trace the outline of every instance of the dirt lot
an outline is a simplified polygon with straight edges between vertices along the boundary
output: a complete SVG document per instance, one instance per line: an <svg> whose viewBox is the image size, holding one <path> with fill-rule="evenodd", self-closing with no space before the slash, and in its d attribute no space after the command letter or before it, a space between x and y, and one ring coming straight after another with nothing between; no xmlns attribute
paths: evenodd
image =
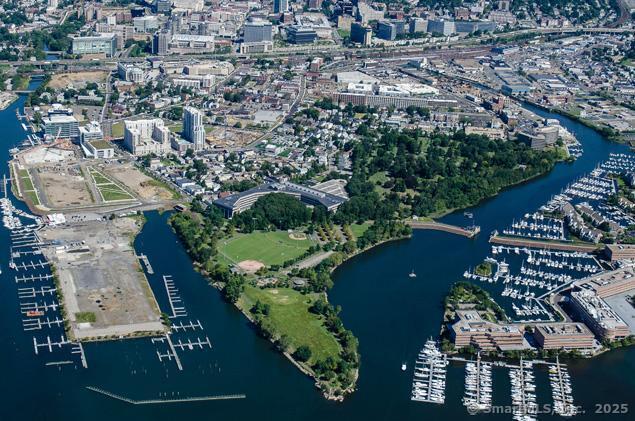
<svg viewBox="0 0 635 421"><path fill-rule="evenodd" d="M207 134L207 138L215 145L226 146L244 146L256 140L262 133L255 131L238 129L230 127L225 128L218 126L213 126Z"/></svg>
<svg viewBox="0 0 635 421"><path fill-rule="evenodd" d="M168 200L172 199L172 192L158 184L154 179L146 175L136 168L131 164L127 164L105 168L105 172L123 184L135 194L143 200Z"/></svg>
<svg viewBox="0 0 635 421"><path fill-rule="evenodd" d="M80 206L93 204L94 202L84 177L79 169L79 166L69 166L61 165L59 166L50 166L37 168L35 171L31 171L34 177L34 181L36 185L42 187L39 192L43 192L46 197L44 201L50 208L61 208L71 206Z"/></svg>
<svg viewBox="0 0 635 421"><path fill-rule="evenodd" d="M100 83L105 83L108 73L104 71L84 71L86 72L68 73L56 74L52 76L51 80L48 84L48 86L54 89L66 88L72 85L75 88L83 88L86 84L91 82Z"/></svg>
<svg viewBox="0 0 635 421"><path fill-rule="evenodd" d="M130 244L131 240L140 230L140 223L132 218L118 218L110 221L92 221L76 224L72 226L47 227L39 233L45 241L56 240L62 245L46 249L45 253L57 269L63 294L64 304L70 320L73 334L78 339L94 339L114 335L125 335L153 331L160 331L164 329L160 319L160 312L153 293Z"/></svg>

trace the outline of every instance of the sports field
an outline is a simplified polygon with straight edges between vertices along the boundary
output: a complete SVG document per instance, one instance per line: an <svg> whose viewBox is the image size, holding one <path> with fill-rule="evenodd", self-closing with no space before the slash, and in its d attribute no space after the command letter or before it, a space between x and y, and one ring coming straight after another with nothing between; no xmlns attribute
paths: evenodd
<svg viewBox="0 0 635 421"><path fill-rule="evenodd" d="M284 231L276 231L274 232L255 232L248 234L236 234L232 238L225 240L221 240L218 245L219 256L231 264L236 264L245 260L256 260L268 266L281 264L288 260L302 255L308 248L314 244L312 240L308 239L298 240L291 239L288 232Z"/></svg>
<svg viewBox="0 0 635 421"><path fill-rule="evenodd" d="M291 345L291 353L299 346L306 345L311 349L312 353L309 363L324 359L329 356L337 359L340 350L340 346L332 334L326 329L320 316L310 312L309 308L319 295L315 294L304 295L295 290L287 288L262 289L247 285L238 303L244 311L249 311L257 301L271 306L270 312L267 317L275 329L277 336L286 335Z"/></svg>

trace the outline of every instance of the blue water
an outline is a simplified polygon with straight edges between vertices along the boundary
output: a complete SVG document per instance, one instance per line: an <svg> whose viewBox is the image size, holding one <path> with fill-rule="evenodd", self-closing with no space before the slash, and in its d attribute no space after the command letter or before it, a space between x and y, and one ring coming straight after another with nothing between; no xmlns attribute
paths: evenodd
<svg viewBox="0 0 635 421"><path fill-rule="evenodd" d="M458 280L465 269L480 262L488 253L487 235L494 229L501 229L523 213L535 210L570 181L587 172L612 152L624 152L624 146L607 142L592 131L576 123L560 118L584 145L585 153L575 164L559 164L551 174L506 191L471 210L484 233L473 240L432 231L417 231L411 239L383 245L346 263L335 272L335 286L329 296L332 302L342 306L342 319L359 339L362 358L358 390L341 404L325 401L310 381L260 337L236 309L222 301L220 294L192 269L190 261L165 222L169 214L147 213L148 221L134 244L138 252L148 255L156 274L148 278L163 309L167 301L160 275L172 274L191 320L199 320L206 330L181 337L209 336L213 350L178 351L185 371L178 371L174 362L159 362L155 351L166 349L145 339L86 344L87 370L70 355L34 355L31 335L22 331L13 272L8 270L8 230L0 229L0 263L4 272L0 277L0 364L2 368L0 419L90 420L257 419L272 420L323 419L388 420L454 419L469 418L461 402L464 373L461 365L448 369L446 405L440 406L410 402L411 367L416 353L428 337L438 335L441 321L441 300L452 282ZM627 403L635 411L635 349L618 350L589 361L570 362L575 401L593 413L595 403ZM85 389L93 385L133 399L149 399L161 396L192 396L241 393L248 395L244 400L137 406L117 401ZM23 104L22 98L0 114L2 157L8 161L8 149L26 137L15 117L15 109ZM494 370L494 405L510 404L509 383L506 370ZM537 369L539 402L550 403L550 390L545 373ZM45 361L73 359L74 364L57 367L45 366ZM444 218L445 222L465 224L462 212ZM405 361L409 364L408 372L402 373L399 366ZM412 268L419 274L414 280L406 276ZM499 415L497 419L511 419L510 415ZM589 412L575 419L590 418Z"/></svg>

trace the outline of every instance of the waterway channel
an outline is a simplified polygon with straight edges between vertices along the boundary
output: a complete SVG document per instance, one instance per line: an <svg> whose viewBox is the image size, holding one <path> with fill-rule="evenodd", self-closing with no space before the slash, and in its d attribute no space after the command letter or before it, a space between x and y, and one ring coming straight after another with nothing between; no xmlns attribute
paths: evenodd
<svg viewBox="0 0 635 421"><path fill-rule="evenodd" d="M560 164L549 174L511 189L471 209L483 233L473 240L441 232L417 231L411 239L382 245L347 262L335 272L335 286L329 295L332 302L342 306L342 320L359 337L362 362L358 390L341 404L324 400L308 378L303 375L265 341L256 335L249 323L193 270L190 260L167 225L168 213L148 212L146 225L134 244L138 253L147 254L155 273L148 278L162 308L168 303L161 275L172 275L190 320L199 321L205 329L189 335L192 339L209 337L213 349L179 351L184 370L180 372L173 361L159 361L156 353L160 346L145 339L86 344L87 370L71 355L34 355L32 334L22 330L13 271L7 267L9 256L9 232L0 228L0 364L2 368L0 419L5 420L139 420L208 419L321 420L328 419L373 420L471 419L462 405L464 366L452 366L448 369L446 404L442 406L410 402L413 360L426 339L439 333L442 297L468 266L474 266L489 253L488 234L509 224L512 219L536 209L573 179L589 171L612 152L626 152L626 147L608 142L593 131L564 117L548 115L559 120L581 140L585 154L573 164ZM575 419L590 419L596 409L595 404L626 403L635 412L635 348L614 351L591 360L570 362L574 400L587 411ZM154 405L132 405L86 390L86 386L98 387L135 400L208 395L245 394L246 399ZM8 150L27 137L14 114L24 103L23 97L0 113L0 155L5 163L10 158ZM506 369L494 369L494 405L510 404L510 387ZM538 401L542 404L551 403L547 372L537 370ZM462 211L444 218L442 222L466 224ZM50 360L73 360L70 365L46 366ZM403 361L409 363L407 372L399 370ZM511 420L511 415L505 413L494 418ZM417 278L408 278L409 271L416 270ZM4 165L0 173L9 174Z"/></svg>

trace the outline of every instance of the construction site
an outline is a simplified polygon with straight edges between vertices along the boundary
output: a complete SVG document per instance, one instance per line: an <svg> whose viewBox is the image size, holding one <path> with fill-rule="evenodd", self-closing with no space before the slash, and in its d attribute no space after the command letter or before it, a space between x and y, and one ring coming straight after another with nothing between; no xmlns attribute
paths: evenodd
<svg viewBox="0 0 635 421"><path fill-rule="evenodd" d="M145 174L131 162L124 159L99 161L80 158L80 153L76 146L68 142L61 141L48 145L38 145L16 154L11 164L14 193L27 203L32 212L37 214L56 213L94 212L106 214L118 211L169 207L178 195L165 184L152 178Z"/></svg>

